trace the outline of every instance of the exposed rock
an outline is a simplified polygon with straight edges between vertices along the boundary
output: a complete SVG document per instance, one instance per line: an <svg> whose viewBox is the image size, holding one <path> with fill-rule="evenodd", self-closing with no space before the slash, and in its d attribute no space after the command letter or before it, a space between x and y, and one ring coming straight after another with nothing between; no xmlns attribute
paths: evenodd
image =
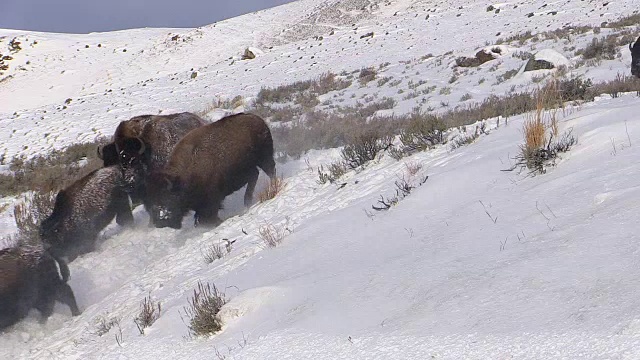
<svg viewBox="0 0 640 360"><path fill-rule="evenodd" d="M242 56L242 60L256 59L254 58L256 57L255 55L249 48L246 48L243 55Z"/></svg>

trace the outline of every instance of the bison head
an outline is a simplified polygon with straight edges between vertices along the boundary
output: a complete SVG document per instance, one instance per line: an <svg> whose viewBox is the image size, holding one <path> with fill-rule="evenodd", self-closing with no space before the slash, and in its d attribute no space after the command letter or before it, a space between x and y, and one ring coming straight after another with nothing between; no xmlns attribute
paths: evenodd
<svg viewBox="0 0 640 360"><path fill-rule="evenodd" d="M64 223L62 220L69 207L64 191L60 191L57 195L52 213L40 223L39 234L45 248L50 249L54 252L57 252L53 249L65 243L65 239Z"/></svg>
<svg viewBox="0 0 640 360"><path fill-rule="evenodd" d="M635 76L639 78L640 78L640 36L633 45L633 43L629 44L629 48L632 54L631 73Z"/></svg>
<svg viewBox="0 0 640 360"><path fill-rule="evenodd" d="M169 175L164 173L153 173L148 178L146 184L147 200L149 204L149 211L152 222L156 228L170 227L176 229L181 229L182 220L187 211L186 207L183 204L183 198L184 194L182 182L178 177Z"/></svg>
<svg viewBox="0 0 640 360"><path fill-rule="evenodd" d="M112 142L103 146L99 146L97 150L98 156L103 162L103 166L106 167L114 165L119 164L119 158L115 143Z"/></svg>
<svg viewBox="0 0 640 360"><path fill-rule="evenodd" d="M127 188L127 191L131 193L136 193L142 185L145 171L145 163L144 159L146 148L144 141L136 137L134 138L125 138L121 141L115 142L115 149L117 153L118 161L122 169L124 182Z"/></svg>

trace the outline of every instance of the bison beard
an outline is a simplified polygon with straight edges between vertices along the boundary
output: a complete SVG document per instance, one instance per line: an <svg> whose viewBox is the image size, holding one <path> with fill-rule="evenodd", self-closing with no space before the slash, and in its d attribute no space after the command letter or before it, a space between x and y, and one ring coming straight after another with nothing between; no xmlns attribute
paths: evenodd
<svg viewBox="0 0 640 360"><path fill-rule="evenodd" d="M155 172L148 177L146 186L151 220L156 227L170 227L179 229L185 214L190 210L195 210L195 224L217 226L221 221L218 217L218 211L225 197L247 185L245 196L245 206L251 206L253 193L259 174L258 167L273 179L276 173L273 155L273 142L269 128L260 117L250 114L236 114L191 131L175 147L166 166L160 171Z"/></svg>
<svg viewBox="0 0 640 360"><path fill-rule="evenodd" d="M632 54L631 73L635 76L639 78L640 78L640 36L633 45L633 43L629 45L629 48Z"/></svg>
<svg viewBox="0 0 640 360"><path fill-rule="evenodd" d="M0 330L12 325L26 317L31 308L36 308L41 314L41 322L45 322L53 312L55 300L65 304L71 309L73 317L80 314L73 291L67 283L69 275L69 270L66 264L40 248L11 248L0 250Z"/></svg>
<svg viewBox="0 0 640 360"><path fill-rule="evenodd" d="M117 166L98 169L77 181L57 194L53 211L42 223L40 229L40 234L44 244L55 257L67 257L71 260L84 253L93 251L97 235L115 218L118 225L129 225L133 223L133 218L129 202L129 198L123 187L122 173Z"/></svg>

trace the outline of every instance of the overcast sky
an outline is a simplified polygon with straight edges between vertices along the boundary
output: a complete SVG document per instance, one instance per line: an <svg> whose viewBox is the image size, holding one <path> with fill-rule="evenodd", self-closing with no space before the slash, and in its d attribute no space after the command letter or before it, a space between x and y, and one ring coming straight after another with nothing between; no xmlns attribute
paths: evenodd
<svg viewBox="0 0 640 360"><path fill-rule="evenodd" d="M197 27L235 16L287 3L294 0L0 0L0 28L52 32L83 33L147 27Z"/></svg>

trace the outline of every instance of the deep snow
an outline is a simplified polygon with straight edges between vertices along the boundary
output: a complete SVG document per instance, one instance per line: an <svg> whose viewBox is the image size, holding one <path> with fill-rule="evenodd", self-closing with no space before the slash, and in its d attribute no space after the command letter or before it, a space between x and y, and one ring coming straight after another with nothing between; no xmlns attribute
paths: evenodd
<svg viewBox="0 0 640 360"><path fill-rule="evenodd" d="M112 224L103 235L100 250L71 262L71 283L84 314L74 319L62 304L44 327L35 314L0 336L1 358L94 359L212 358L245 359L640 359L639 245L636 218L640 194L637 184L640 124L633 122L640 110L640 97L627 93L616 100L605 96L579 107L568 106L560 121L561 131L571 129L580 142L546 174L528 178L525 173L507 172L522 141L521 127L526 115L486 122L490 132L468 146L453 150L447 145L397 161L386 154L359 172L349 172L339 180L345 187L318 184L316 168L339 158L339 149L312 151L299 160L279 164L278 172L286 177L287 186L275 199L241 211L241 193L226 201L226 221L214 230L193 229L186 217L184 230L148 229L145 211L136 209L136 229L122 230ZM165 113L205 108L214 97L254 96L261 87L311 78L329 69L337 73L390 62L378 74L404 80L399 87L407 90L408 81L428 80L424 86L451 87L451 95L439 94L407 99L392 86L354 85L342 92L324 95L349 105L367 94L397 98L397 112L449 102L453 108L463 94L471 92L473 101L517 87L532 88L531 74L520 74L496 86L495 76L523 65L510 52L552 49L575 62L563 41L547 41L511 49L499 59L460 75L459 81L449 85L454 57L473 54L498 37L526 30L552 30L566 24L596 24L632 13L633 2L558 2L544 7L540 0L496 5L501 13L486 12L487 4L452 1L436 6L425 2L400 0L358 13L364 1L320 1L304 0L193 30L151 29L84 35L39 34L1 30L3 45L15 35L39 44L24 47L12 62L11 79L0 82L0 143L6 156L35 154L112 132L117 122L148 111ZM189 338L183 310L198 281L214 282L230 299L222 312L223 332L207 338ZM623 49L621 58L574 70L595 80L612 79L618 72L627 73L630 55ZM426 175L428 180L386 213L372 210L380 196L394 195L394 182L402 177L417 184ZM142 299L148 295L162 303L162 317L141 336L134 323ZM202 250L225 239L235 240L231 253L209 265L203 259ZM286 234L282 244L273 249L266 248L259 236L259 227L271 224ZM102 336L96 334L99 320L115 317L120 323ZM247 45L263 51L254 61L238 60ZM593 33L574 37L577 49L591 41ZM410 178L406 165L422 166L418 173ZM13 66L29 59L31 67L19 71ZM370 41L359 37L372 30L376 34ZM190 40L173 43L175 33ZM8 217L1 224L13 231ZM191 80L192 67L199 75ZM62 110L66 98L73 100Z"/></svg>

